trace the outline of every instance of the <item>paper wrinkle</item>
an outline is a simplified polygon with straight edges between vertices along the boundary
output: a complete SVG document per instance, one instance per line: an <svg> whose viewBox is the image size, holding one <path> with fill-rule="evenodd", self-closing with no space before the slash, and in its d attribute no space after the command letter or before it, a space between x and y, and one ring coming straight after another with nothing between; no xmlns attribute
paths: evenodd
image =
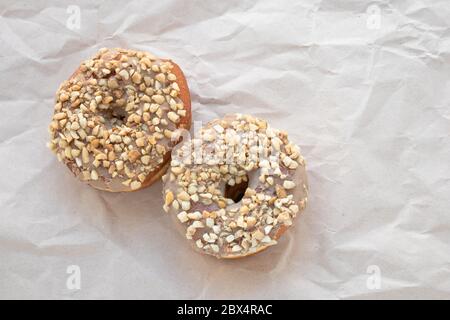
<svg viewBox="0 0 450 320"><path fill-rule="evenodd" d="M28 5L15 1L5 1L0 6L0 40L2 44L0 96L4 116L0 119L0 142L2 183L0 187L0 298L104 299L108 298L147 299L287 299L450 298L450 223L448 195L450 191L450 77L450 8L446 1L370 2L381 10L379 29L368 29L368 3L364 1L339 2L333 1L215 1L194 5L175 0L152 4L134 0L119 8L107 2L83 1L78 3L81 15L80 31L66 28L68 3L53 2ZM233 112L247 113L267 119L273 126L287 131L293 141L299 144L306 159L310 191L308 207L277 245L256 256L238 261L221 261L195 253L162 210L161 182L139 193L109 194L95 190L74 179L67 169L45 148L55 93L59 84L69 76L81 61L91 57L100 47L122 47L148 51L177 62L186 74L191 91L194 121L206 122ZM71 265L81 266L82 290L71 290L66 287L67 269ZM380 287L370 288L373 275L367 271L374 266L380 269Z"/></svg>

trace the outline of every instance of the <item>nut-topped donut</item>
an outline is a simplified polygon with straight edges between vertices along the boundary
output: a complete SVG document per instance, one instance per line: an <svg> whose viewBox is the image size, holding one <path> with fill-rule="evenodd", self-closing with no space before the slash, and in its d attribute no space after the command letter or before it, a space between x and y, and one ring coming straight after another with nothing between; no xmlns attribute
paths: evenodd
<svg viewBox="0 0 450 320"><path fill-rule="evenodd" d="M170 154L176 140L173 135L181 128L188 129L191 123L191 108L189 91L186 80L180 68L172 61L158 58L146 52L121 49L102 49L91 59L84 61L71 77L61 85L57 92L53 118L49 127L51 138L49 146L57 155L58 160L64 162L74 175L98 189L114 192L133 191L150 185L164 174L170 161Z"/></svg>
<svg viewBox="0 0 450 320"><path fill-rule="evenodd" d="M306 207L308 191L305 163L298 146L290 142L286 133L271 128L265 121L249 116L237 114L227 116L223 119L213 121L200 130L200 136L193 139L186 139L173 150L172 155L171 168L163 178L165 203L164 208L174 219L188 239L201 252L221 258L238 258L254 254L274 245L284 232L291 226L296 215Z"/></svg>

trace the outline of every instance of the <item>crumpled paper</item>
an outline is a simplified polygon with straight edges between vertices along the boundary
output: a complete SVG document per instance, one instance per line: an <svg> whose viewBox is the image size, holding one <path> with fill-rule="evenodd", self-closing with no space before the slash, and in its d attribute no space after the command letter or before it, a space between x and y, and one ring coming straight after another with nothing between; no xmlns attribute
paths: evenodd
<svg viewBox="0 0 450 320"><path fill-rule="evenodd" d="M1 156L0 215L0 298L89 299L123 298L128 299L281 299L450 298L450 218L449 211L450 173L450 35L448 2L427 0L389 1L235 1L196 2L178 1L130 1L114 4L108 1L47 2L4 1L0 4L1 82L0 152ZM122 47L149 51L159 56L171 58L183 68L191 88L194 120L205 122L232 112L244 112L268 119L273 126L288 131L292 139L299 144L306 159L310 186L310 205L276 247L254 257L236 261L221 261L193 252L162 209L161 183L133 194L113 194L97 191L74 179L45 147L55 92L59 84L75 70L79 62L93 55L100 47Z"/></svg>

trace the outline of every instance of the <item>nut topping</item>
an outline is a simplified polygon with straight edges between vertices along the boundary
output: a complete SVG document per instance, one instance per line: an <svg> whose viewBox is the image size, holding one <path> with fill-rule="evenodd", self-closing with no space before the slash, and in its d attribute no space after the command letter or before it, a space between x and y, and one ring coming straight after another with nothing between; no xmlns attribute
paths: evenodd
<svg viewBox="0 0 450 320"><path fill-rule="evenodd" d="M290 144L286 133L270 128L266 122L247 116L236 115L212 122L200 131L199 137L185 142L172 153L171 169L164 178L166 194L166 208L170 214L176 214L179 220L185 224L187 238L195 242L195 247L206 253L219 257L239 257L257 252L269 246L276 244L281 226L290 227L294 218L306 205L307 188L305 182L298 187L294 181L302 182L304 171L303 163L298 147ZM242 190L243 196L235 199L233 193L227 194L227 190L239 189L244 182L248 182L247 190ZM179 113L173 109L167 115L170 121L174 121Z"/></svg>
<svg viewBox="0 0 450 320"><path fill-rule="evenodd" d="M172 147L171 138L176 131L181 118L186 116L187 112L178 94L168 95L172 91L177 91L176 76L171 72L173 65L168 61L161 60L148 53L119 49L102 49L94 57L83 62L77 72L68 80L62 84L56 95L55 111L49 127L51 137L49 148L78 176L83 180L95 180L102 184L108 185L117 180L124 190L135 190L141 188L147 176L160 167L164 156Z"/></svg>

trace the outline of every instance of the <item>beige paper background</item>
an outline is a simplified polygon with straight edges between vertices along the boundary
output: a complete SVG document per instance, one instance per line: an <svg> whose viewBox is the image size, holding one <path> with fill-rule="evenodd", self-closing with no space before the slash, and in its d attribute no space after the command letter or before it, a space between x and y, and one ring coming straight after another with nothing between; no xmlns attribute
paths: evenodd
<svg viewBox="0 0 450 320"><path fill-rule="evenodd" d="M448 1L415 0L395 1L252 1L94 1L78 2L81 15L80 30L66 27L70 14L66 11L71 2L55 1L2 1L0 5L0 96L2 113L0 119L0 298L37 298L214 299L423 298L450 298L450 137L450 6ZM88 58L100 48L110 46L147 50L163 57L170 57L183 68L191 88L194 119L205 122L232 112L244 112L268 119L274 127L285 129L300 146L307 161L311 192L310 205L279 245L255 257L239 261L220 261L193 252L162 210L161 183L134 194L110 194L94 190L75 180L45 147L48 136L46 129L52 113L53 96L60 82L69 76L81 60ZM67 268L70 264L81 267L81 291L66 288ZM381 271L381 289L367 287L371 266Z"/></svg>

